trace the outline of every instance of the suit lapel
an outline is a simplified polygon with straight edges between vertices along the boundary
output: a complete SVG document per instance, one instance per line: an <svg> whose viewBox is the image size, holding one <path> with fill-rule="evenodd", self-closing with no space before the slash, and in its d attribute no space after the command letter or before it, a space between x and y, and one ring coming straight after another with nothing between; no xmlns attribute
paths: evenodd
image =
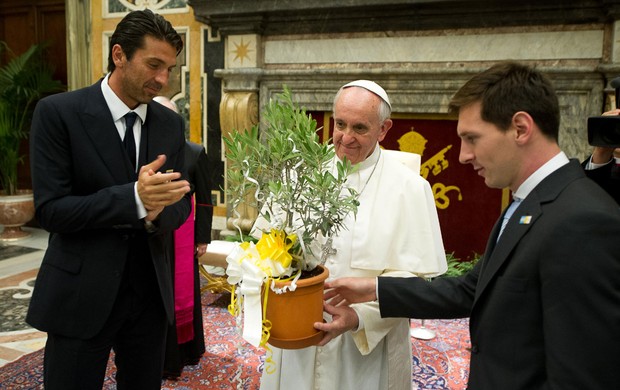
<svg viewBox="0 0 620 390"><path fill-rule="evenodd" d="M495 245L493 243L496 239L501 223L501 216L493 230L488 246L487 251L490 249L489 256L485 256L485 258L476 290L476 299L478 298L505 262L509 260L510 256L514 249L542 214L541 203L536 194L533 191L521 204L515 211L505 228L500 238ZM522 216L524 220L521 221Z"/></svg>
<svg viewBox="0 0 620 390"><path fill-rule="evenodd" d="M149 137L148 134L148 126L146 122L141 128L141 132L140 149L138 157L138 167L141 167L151 161L153 159L149 159L148 152Z"/></svg>
<svg viewBox="0 0 620 390"><path fill-rule="evenodd" d="M489 285L490 281L495 278L504 263L512 260L511 254L523 238L543 214L543 205L556 199L568 184L574 180L586 177L578 161L573 160L551 174L535 187L514 213L497 243L495 243L501 221L501 216L493 229L486 250L475 294L474 304ZM521 221L522 216L526 218Z"/></svg>
<svg viewBox="0 0 620 390"><path fill-rule="evenodd" d="M140 160L142 164L147 164L154 160L161 151L170 149L166 145L170 143L170 138L173 133L169 130L178 126L178 124L171 122L166 115L162 115L162 110L170 110L162 106L156 102L152 102L148 104L146 120L142 127L140 151ZM162 169L171 164L170 156L167 156L168 160Z"/></svg>
<svg viewBox="0 0 620 390"><path fill-rule="evenodd" d="M135 180L135 174L126 153L121 140L114 124L113 119L101 91L100 81L89 88L89 97L85 99L84 110L79 113L85 131L94 144L94 149L100 156L107 168L114 181L118 183L122 183Z"/></svg>

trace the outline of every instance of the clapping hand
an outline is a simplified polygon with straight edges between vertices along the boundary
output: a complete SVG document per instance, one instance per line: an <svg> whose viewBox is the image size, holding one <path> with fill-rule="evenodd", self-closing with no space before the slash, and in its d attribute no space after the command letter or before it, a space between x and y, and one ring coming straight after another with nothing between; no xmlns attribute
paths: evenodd
<svg viewBox="0 0 620 390"><path fill-rule="evenodd" d="M162 173L158 171L164 164L166 160L166 155L159 155L154 161L141 167L138 178L137 189L138 194L147 212L146 220L151 221L155 219L164 208L177 202L182 199L184 195L190 191L190 185L188 181L184 180L178 180L181 176L181 172Z"/></svg>

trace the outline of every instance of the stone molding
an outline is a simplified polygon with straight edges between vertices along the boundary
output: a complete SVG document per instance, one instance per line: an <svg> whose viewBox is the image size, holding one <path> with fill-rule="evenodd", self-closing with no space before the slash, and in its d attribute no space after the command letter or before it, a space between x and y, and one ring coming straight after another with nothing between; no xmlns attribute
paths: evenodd
<svg viewBox="0 0 620 390"><path fill-rule="evenodd" d="M358 0L340 1L308 0L233 0L223 1L201 0L189 0L188 4L194 8L196 19L210 26L222 35L246 34L273 35L382 31L419 30L443 28L460 28L580 24L585 23L603 23L615 20L620 13L620 0L526 0L478 1L458 0Z"/></svg>
<svg viewBox="0 0 620 390"><path fill-rule="evenodd" d="M500 60L512 59L535 66L552 79L557 92L561 108L560 145L568 156L583 160L592 151L587 142L587 118L613 108L616 99L609 82L620 75L620 0L503 0L499 1L469 0L357 0L335 1L313 0L188 0L197 20L208 25L211 36L218 35L224 42L224 67L214 70L213 76L221 81L222 97L220 104L221 133L224 137L234 128L248 128L260 122L260 112L274 96L282 91L284 84L290 88L293 100L308 111L331 112L333 97L342 85L354 79L372 79L385 88L392 102L394 117L406 118L413 117L449 118L448 105L453 94L470 78ZM228 210L228 229L235 231L234 224L247 232L257 214L255 209Z"/></svg>

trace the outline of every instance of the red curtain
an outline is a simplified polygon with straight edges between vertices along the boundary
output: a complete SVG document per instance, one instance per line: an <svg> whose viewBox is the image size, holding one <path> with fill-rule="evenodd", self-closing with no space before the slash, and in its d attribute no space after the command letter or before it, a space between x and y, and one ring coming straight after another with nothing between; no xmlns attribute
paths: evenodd
<svg viewBox="0 0 620 390"><path fill-rule="evenodd" d="M445 248L448 253L453 252L456 257L464 260L483 253L489 233L500 213L507 197L507 190L490 189L484 183L484 179L476 174L470 165L459 163L460 140L456 132L457 121L446 116L412 115L396 115L392 118L394 123L387 136L380 144L383 149L401 150L421 154L421 175L427 179L431 185L434 193ZM325 140L330 139L333 126L333 121L330 113L311 112L312 117L317 120L317 126L321 128L318 135Z"/></svg>

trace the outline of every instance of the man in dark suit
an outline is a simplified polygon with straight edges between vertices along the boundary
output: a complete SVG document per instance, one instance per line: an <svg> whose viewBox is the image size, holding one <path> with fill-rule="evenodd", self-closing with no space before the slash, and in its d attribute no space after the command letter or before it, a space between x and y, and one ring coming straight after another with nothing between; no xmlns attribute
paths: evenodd
<svg viewBox="0 0 620 390"><path fill-rule="evenodd" d="M211 183L208 157L204 146L190 141L186 141L184 166L187 173L187 178L191 185L190 195L194 197L194 212L174 234L175 244L175 253L171 263L174 279L176 321L168 327L165 353L163 374L165 379L177 379L181 374L185 365L196 365L205 351L205 347L200 288L200 279L198 258L206 253L207 247L211 240L213 208L211 200ZM153 100L178 113L178 108L175 102L164 96L157 96Z"/></svg>
<svg viewBox="0 0 620 390"><path fill-rule="evenodd" d="M620 148L599 146L595 146L591 155L586 160L581 163L587 176L598 184L615 199L618 204L620 204ZM616 109L603 113L602 116L616 116L620 115L620 109Z"/></svg>
<svg viewBox="0 0 620 390"><path fill-rule="evenodd" d="M36 215L41 226L50 232L49 243L36 282L26 322L49 334L45 348L44 375L45 389L101 389L110 351L114 348L117 370L116 378L119 389L160 389L166 328L174 317L173 291L169 257L172 233L188 216L190 211L189 184L182 176L185 143L182 118L151 99L168 83L169 71L176 66L176 58L183 46L182 39L164 18L146 10L132 12L122 19L111 38L107 76L92 86L40 100L34 113L31 136L31 162Z"/></svg>
<svg viewBox="0 0 620 390"><path fill-rule="evenodd" d="M471 164L490 188L509 188L521 201L507 221L504 231L500 234L504 214L492 230L484 256L470 272L460 277L440 277L428 282L421 278L340 279L326 284L326 304L339 305L378 299L382 317L449 318L470 317L471 355L469 389L509 390L556 389L607 389L619 387L620 375L617 369L617 356L620 345L620 210L612 198L586 176L576 160L570 161L558 147L559 110L557 97L550 82L539 72L523 65L509 62L498 64L468 81L453 97L450 106L458 115L457 131L461 139L460 162ZM317 328L325 330L330 324L316 324Z"/></svg>

